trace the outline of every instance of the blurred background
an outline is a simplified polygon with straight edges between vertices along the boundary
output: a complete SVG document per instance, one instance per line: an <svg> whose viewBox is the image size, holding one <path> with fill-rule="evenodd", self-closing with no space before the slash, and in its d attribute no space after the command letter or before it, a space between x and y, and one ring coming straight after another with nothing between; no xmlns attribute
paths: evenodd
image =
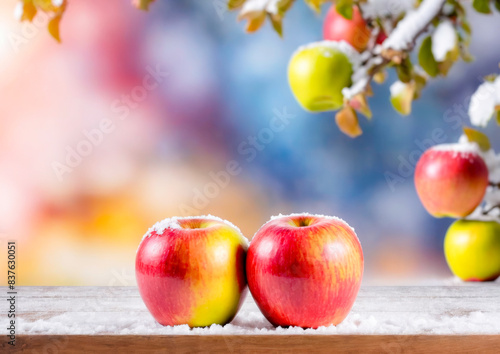
<svg viewBox="0 0 500 354"><path fill-rule="evenodd" d="M452 219L435 219L426 213L417 197L413 183L413 170L419 154L432 144L457 141L463 125L468 123L467 109L470 97L485 75L499 71L500 47L496 45L500 16L470 13L473 31L472 54L477 58L472 64L458 63L446 79L434 80L415 103L410 117L401 117L390 107L388 86L396 79L392 75L384 85L374 87L375 95L370 100L375 119L361 122L365 134L355 140L344 136L336 126L333 113L311 115L301 110L288 88L286 69L291 54L300 45L321 39L322 17L315 15L299 0L284 21L285 37L281 40L268 26L254 35L245 35L243 24L236 21L236 14L225 11L225 1L156 1L148 13L137 11L125 0L72 0L61 24L62 45L48 35L44 18L31 25L14 21L15 0L0 3L0 236L2 243L0 270L6 268L7 240L17 240L18 285L134 285L134 255L142 236L153 223L169 216L213 214L237 224L248 238L273 214L305 211L340 216L356 229L366 257L364 284L410 283L451 277L441 250L445 232ZM499 129L492 123L486 131L499 149ZM281 119L284 129L272 130L272 119Z"/></svg>

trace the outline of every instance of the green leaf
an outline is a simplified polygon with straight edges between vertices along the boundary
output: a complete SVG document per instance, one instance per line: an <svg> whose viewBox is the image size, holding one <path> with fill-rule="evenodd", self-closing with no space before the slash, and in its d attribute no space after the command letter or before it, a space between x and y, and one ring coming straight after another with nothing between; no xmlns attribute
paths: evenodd
<svg viewBox="0 0 500 354"><path fill-rule="evenodd" d="M467 137L468 141L473 143L477 143L481 150L483 151L487 151L491 149L491 144L487 135L477 130L468 127L464 127L463 129L464 133Z"/></svg>
<svg viewBox="0 0 500 354"><path fill-rule="evenodd" d="M438 68L440 73L444 76L446 76L453 65L458 59L460 55L460 52L458 44L454 47L454 48L447 53L444 61L438 63Z"/></svg>
<svg viewBox="0 0 500 354"><path fill-rule="evenodd" d="M244 4L245 0L229 0L227 4L228 9L230 10L234 10L239 8Z"/></svg>
<svg viewBox="0 0 500 354"><path fill-rule="evenodd" d="M500 11L500 0L494 0L494 5L497 11Z"/></svg>
<svg viewBox="0 0 500 354"><path fill-rule="evenodd" d="M269 15L269 18L274 29L280 37L283 37L282 22L282 17L280 16Z"/></svg>
<svg viewBox="0 0 500 354"><path fill-rule="evenodd" d="M469 50L469 46L468 45L464 43L465 44L460 45L460 55L463 61L464 60L466 62L470 62L474 61L475 58L472 55Z"/></svg>
<svg viewBox="0 0 500 354"><path fill-rule="evenodd" d="M427 82L427 80L424 76L416 74L414 76L415 90L413 100L418 99L421 95L421 93L425 87Z"/></svg>
<svg viewBox="0 0 500 354"><path fill-rule="evenodd" d="M412 80L413 76L413 65L410 60L407 56L400 64L396 66L396 72L398 76L399 80L405 83L409 83Z"/></svg>
<svg viewBox="0 0 500 354"><path fill-rule="evenodd" d="M472 31L470 26L469 22L464 19L461 23L462 25L462 27L465 33L470 36Z"/></svg>
<svg viewBox="0 0 500 354"><path fill-rule="evenodd" d="M486 14L490 14L491 13L490 4L490 0L473 0L473 6L476 11L480 13Z"/></svg>
<svg viewBox="0 0 500 354"><path fill-rule="evenodd" d="M500 126L500 110L497 110L496 113L496 120L498 125Z"/></svg>
<svg viewBox="0 0 500 354"><path fill-rule="evenodd" d="M438 64L435 59L432 52L432 38L429 36L423 40L422 44L419 51L418 56L419 63L425 72L432 77L436 77L439 72L438 68Z"/></svg>
<svg viewBox="0 0 500 354"><path fill-rule="evenodd" d="M412 104L415 94L415 85L413 82L411 83L404 84L404 87L397 92L394 96L391 95L390 101L394 108L397 112L403 115L409 115L411 112Z"/></svg>
<svg viewBox="0 0 500 354"><path fill-rule="evenodd" d="M336 3L336 8L337 12L347 19L352 19L353 13L353 1L351 0L338 0Z"/></svg>
<svg viewBox="0 0 500 354"><path fill-rule="evenodd" d="M490 74L483 77L483 79L487 82L494 82L496 80L497 76L496 74Z"/></svg>

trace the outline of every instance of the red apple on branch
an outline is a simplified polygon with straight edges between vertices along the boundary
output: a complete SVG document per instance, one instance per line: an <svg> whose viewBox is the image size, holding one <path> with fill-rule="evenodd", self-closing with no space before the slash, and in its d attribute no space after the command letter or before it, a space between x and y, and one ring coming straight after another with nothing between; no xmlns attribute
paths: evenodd
<svg viewBox="0 0 500 354"><path fill-rule="evenodd" d="M213 324L227 324L233 319L240 307L246 294L245 261L247 241L238 229L226 221L210 216L204 217L174 218L164 220L154 225L144 237L138 249L136 259L136 277L140 294L146 306L157 322L163 325L177 325L186 324L192 327L209 326Z"/></svg>
<svg viewBox="0 0 500 354"><path fill-rule="evenodd" d="M352 15L351 19L344 18L336 9L334 4L329 10L325 19L323 30L323 36L325 40L340 41L344 40L353 46L357 50L361 52L365 50L370 39L371 33L357 6L353 7Z"/></svg>
<svg viewBox="0 0 500 354"><path fill-rule="evenodd" d="M423 205L430 214L436 217L450 217L461 218L468 215L481 203L488 185L488 168L474 145L468 144L445 144L435 146L424 153L416 165L415 176L415 184L417 192Z"/></svg>
<svg viewBox="0 0 500 354"><path fill-rule="evenodd" d="M322 326L337 325L345 319L353 305L360 287L363 271L363 255L360 243L352 228L346 223L338 218L303 214L275 217L263 225L253 238L247 256L247 275L249 288L258 306L266 318L275 326L298 326L306 328L315 328Z"/></svg>

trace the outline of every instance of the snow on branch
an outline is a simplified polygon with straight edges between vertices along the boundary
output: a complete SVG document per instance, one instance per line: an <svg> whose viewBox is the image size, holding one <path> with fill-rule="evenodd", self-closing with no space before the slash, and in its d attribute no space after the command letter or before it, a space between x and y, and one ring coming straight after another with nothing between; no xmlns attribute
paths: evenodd
<svg viewBox="0 0 500 354"><path fill-rule="evenodd" d="M421 33L425 31L431 22L441 11L446 1L447 0L424 0L419 7L415 10L407 13L405 17L400 21L394 30L383 44L383 49L391 49L401 51L411 50L414 44L416 39Z"/></svg>
<svg viewBox="0 0 500 354"><path fill-rule="evenodd" d="M353 84L350 88L345 88L342 92L347 101L359 94L363 93L375 74L383 69L392 60L401 60L400 55L394 55L394 51L398 53L412 50L418 36L427 30L433 19L440 15L446 0L424 0L416 10L408 6L399 8L407 10L406 15L396 26L382 45L376 47L369 53L370 57L366 60L365 64L354 73L353 78ZM389 0L378 0L371 3L387 4L392 2ZM371 12L376 13L381 12L375 8L370 8Z"/></svg>
<svg viewBox="0 0 500 354"><path fill-rule="evenodd" d="M265 12L273 14L277 14L278 10L278 4L280 0L247 0L244 4L240 14L242 16L249 13L254 12Z"/></svg>

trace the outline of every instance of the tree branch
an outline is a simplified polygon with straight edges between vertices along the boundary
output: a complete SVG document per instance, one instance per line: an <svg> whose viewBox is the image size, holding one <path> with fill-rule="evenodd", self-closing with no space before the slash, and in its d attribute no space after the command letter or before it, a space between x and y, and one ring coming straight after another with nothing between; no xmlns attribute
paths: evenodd
<svg viewBox="0 0 500 354"><path fill-rule="evenodd" d="M446 0L423 0L419 8L412 12L407 14L396 26L384 42L381 47L375 47L370 49L368 57L363 64L353 76L355 80L354 84L349 88L343 89L343 95L348 100L357 95L364 92L373 79L374 75L384 69L391 61L399 64L408 52L412 50L418 37L427 30L434 19L440 15Z"/></svg>

